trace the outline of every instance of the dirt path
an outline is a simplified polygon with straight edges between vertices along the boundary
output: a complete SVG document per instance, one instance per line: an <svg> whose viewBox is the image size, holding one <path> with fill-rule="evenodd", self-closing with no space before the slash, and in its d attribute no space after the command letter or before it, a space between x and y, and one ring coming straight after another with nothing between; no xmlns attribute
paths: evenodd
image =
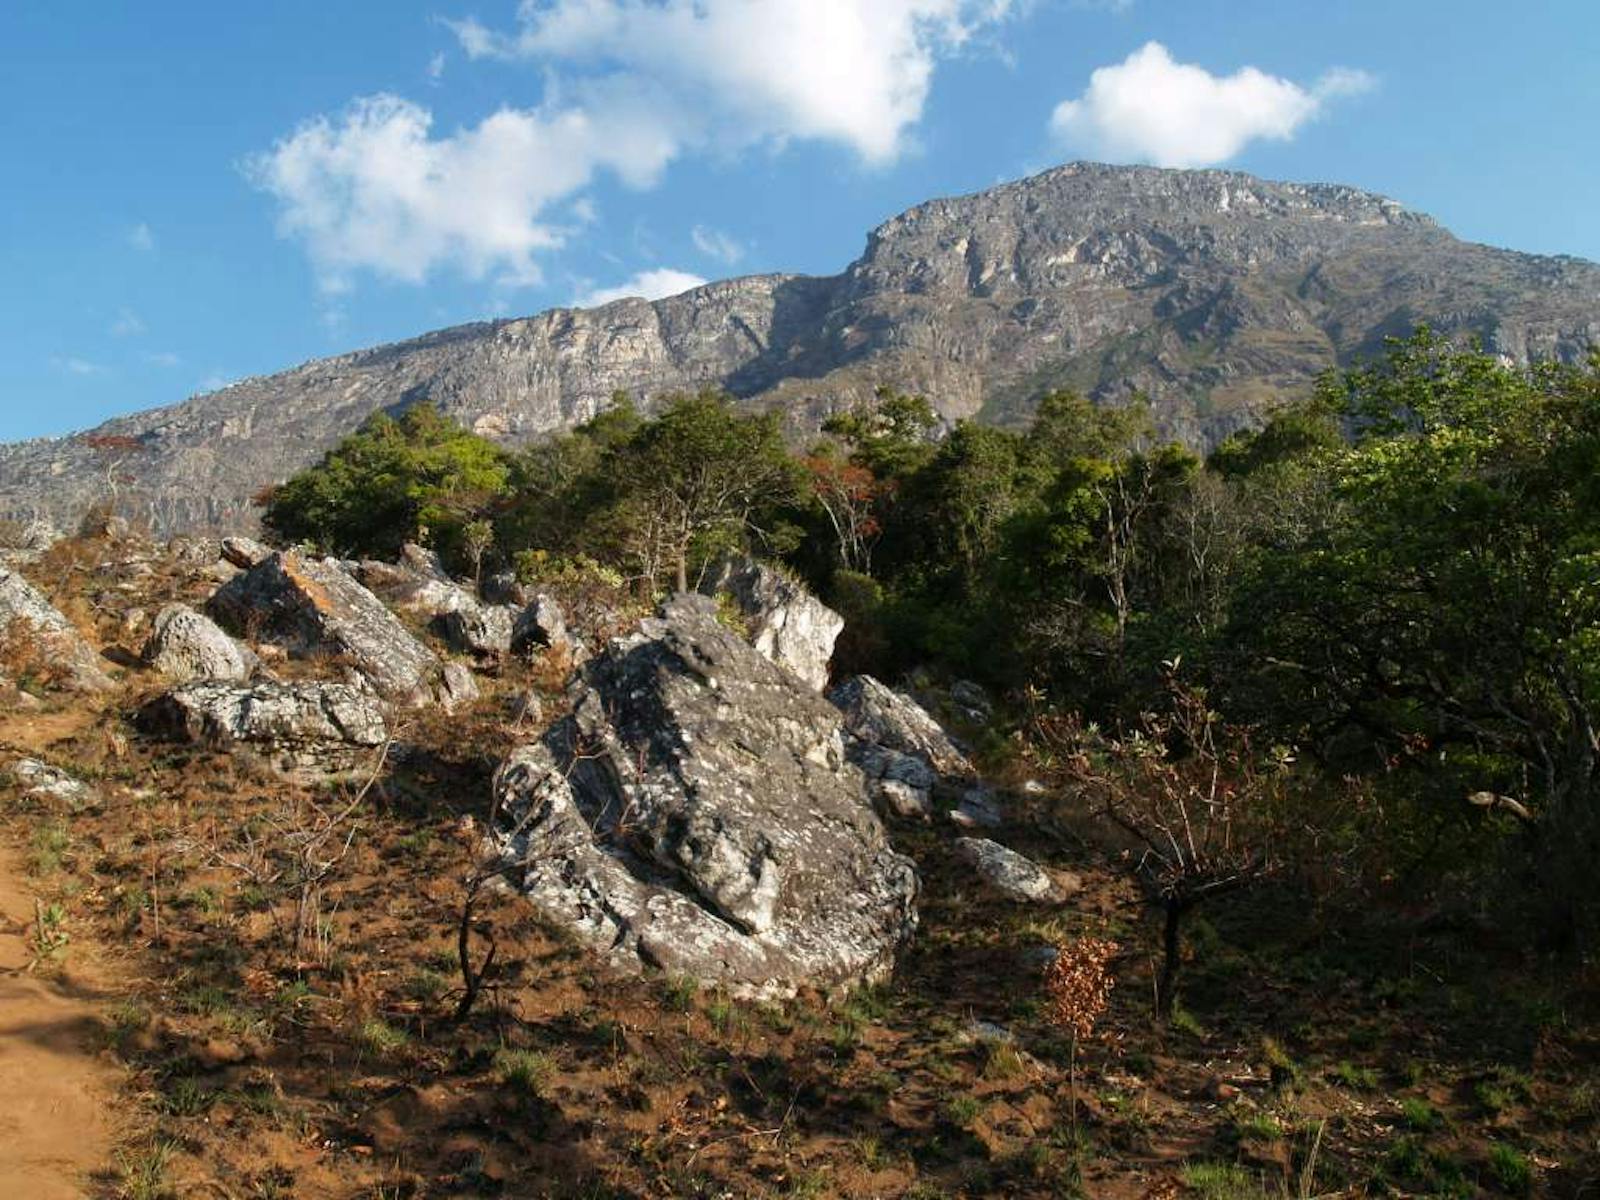
<svg viewBox="0 0 1600 1200"><path fill-rule="evenodd" d="M113 1109L118 1070L99 1052L105 992L90 947L74 944L69 949L64 972L31 973L34 897L15 855L0 846L0 1197L34 1200L68 1200L91 1195L90 1176L109 1162L114 1134Z"/></svg>

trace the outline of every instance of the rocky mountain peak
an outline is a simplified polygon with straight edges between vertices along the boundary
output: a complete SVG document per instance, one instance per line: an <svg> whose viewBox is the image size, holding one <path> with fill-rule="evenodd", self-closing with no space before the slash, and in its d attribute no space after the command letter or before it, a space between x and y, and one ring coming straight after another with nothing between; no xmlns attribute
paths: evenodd
<svg viewBox="0 0 1600 1200"><path fill-rule="evenodd" d="M471 324L295 367L170 406L110 421L94 432L138 441L120 468L138 481L126 501L160 532L249 524L251 495L310 463L373 412L427 400L481 434L514 446L590 418L624 389L647 405L671 391L720 386L755 406L778 408L797 437L810 435L829 412L867 397L879 383L926 393L946 419L1023 420L1044 390L1072 386L1107 404L1147 395L1162 432L1202 448L1307 390L1321 370L1367 355L1424 320L1445 333L1474 336L1509 357L1578 359L1600 340L1600 266L1577 259L1533 256L1460 242L1433 221L1387 198L1346 186L1269 182L1241 173L1073 163L971 195L927 201L885 222L869 235L864 253L837 276L757 275L717 282L660 301L622 300L594 309L555 309L520 319ZM105 495L102 454L81 437L0 446L0 518L70 524Z"/></svg>

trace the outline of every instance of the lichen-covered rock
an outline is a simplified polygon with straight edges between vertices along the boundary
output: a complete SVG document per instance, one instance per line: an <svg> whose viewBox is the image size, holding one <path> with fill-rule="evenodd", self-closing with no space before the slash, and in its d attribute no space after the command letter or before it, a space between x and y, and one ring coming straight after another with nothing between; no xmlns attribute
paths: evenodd
<svg viewBox="0 0 1600 1200"><path fill-rule="evenodd" d="M774 567L745 557L725 560L700 588L705 594L729 596L744 617L752 645L768 658L792 671L814 689L821 692L828 684L830 660L835 642L844 626L844 619L799 584Z"/></svg>
<svg viewBox="0 0 1600 1200"><path fill-rule="evenodd" d="M100 658L70 621L19 573L0 564L0 639L21 638L47 658L50 666L57 669L68 689L83 692L103 691L116 686L100 664Z"/></svg>
<svg viewBox="0 0 1600 1200"><path fill-rule="evenodd" d="M827 697L844 712L846 727L851 734L865 742L919 756L941 775L972 776L974 772L971 762L935 719L912 698L887 686L871 676L861 675L851 678L830 691Z"/></svg>
<svg viewBox="0 0 1600 1200"><path fill-rule="evenodd" d="M448 580L421 573L404 563L389 563L372 560L363 560L350 565L349 572L358 582L393 607L431 620L476 602L466 589Z"/></svg>
<svg viewBox="0 0 1600 1200"><path fill-rule="evenodd" d="M99 799L99 794L93 786L60 769L35 759L24 758L11 763L8 775L23 797L36 801L47 801L63 805L74 812L93 806Z"/></svg>
<svg viewBox="0 0 1600 1200"><path fill-rule="evenodd" d="M1060 902L1069 892L1079 890L1069 884L1077 882L1068 875L1065 883L1029 858L991 840L974 838L958 838L954 844L955 853L960 860L972 867L980 879L1009 898L1020 902L1048 904Z"/></svg>
<svg viewBox="0 0 1600 1200"><path fill-rule="evenodd" d="M580 640L570 633L563 610L558 602L548 595L539 594L521 612L514 621L510 651L516 654L529 654L544 650L551 650L566 654L575 665L588 658L587 649Z"/></svg>
<svg viewBox="0 0 1600 1200"><path fill-rule="evenodd" d="M863 777L844 757L838 711L721 625L709 598L681 595L590 663L574 683L575 714L509 758L495 780L507 852L524 864L523 888L549 918L569 928L618 966L648 965L723 985L739 995L781 995L806 985L840 987L882 977L915 927L918 882L913 863L893 851L864 791Z"/></svg>
<svg viewBox="0 0 1600 1200"><path fill-rule="evenodd" d="M332 560L309 560L294 552L276 552L219 588L208 603L208 610L226 627L254 639L278 642L296 656L341 656L385 698L411 703L428 702L441 667L438 658L410 634L382 602Z"/></svg>
<svg viewBox="0 0 1600 1200"><path fill-rule="evenodd" d="M317 682L239 684L219 680L187 683L148 703L137 716L140 727L153 734L224 748L247 746L268 757L281 769L296 771L345 771L371 758L371 751L387 741L387 724L380 699L369 689L352 684Z"/></svg>
<svg viewBox="0 0 1600 1200"><path fill-rule="evenodd" d="M928 815L932 810L933 791L943 779L968 780L976 776L971 762L932 716L909 696L888 687L869 675L860 675L845 681L828 692L828 698L844 712L849 756L865 771L878 801L901 816Z"/></svg>
<svg viewBox="0 0 1600 1200"><path fill-rule="evenodd" d="M241 646L209 618L181 604L169 604L157 614L141 655L143 662L176 681L185 682L204 679L242 681L250 677L257 664L255 656Z"/></svg>
<svg viewBox="0 0 1600 1200"><path fill-rule="evenodd" d="M454 649L472 654L480 658L493 658L509 654L512 648L514 627L521 613L513 606L483 604L470 600L437 616L432 623L436 629Z"/></svg>

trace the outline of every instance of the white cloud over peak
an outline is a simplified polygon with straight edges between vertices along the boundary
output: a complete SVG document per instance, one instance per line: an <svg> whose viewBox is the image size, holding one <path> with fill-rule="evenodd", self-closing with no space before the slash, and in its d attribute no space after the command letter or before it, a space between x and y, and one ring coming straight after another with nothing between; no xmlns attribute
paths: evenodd
<svg viewBox="0 0 1600 1200"><path fill-rule="evenodd" d="M572 303L577 307L596 307L621 299L635 297L647 300L655 300L678 294L706 284L707 280L695 274L670 268L659 268L642 271L623 283L612 287L594 288L581 293Z"/></svg>
<svg viewBox="0 0 1600 1200"><path fill-rule="evenodd" d="M514 26L501 32L471 20L448 22L468 58L526 62L543 74L545 100L534 108L503 108L474 126L439 132L427 107L387 93L356 100L343 113L314 117L244 164L250 180L277 200L279 233L304 245L327 294L348 290L362 273L417 284L443 269L508 287L538 283L541 260L594 218L584 191L601 175L614 175L630 186L651 187L668 164L689 152L731 153L805 138L843 145L871 164L889 163L903 151L923 110L937 63L997 26L1021 0L522 0ZM731 239L701 243L701 252L732 263L739 248ZM444 62L438 57L429 66L435 83Z"/></svg>
<svg viewBox="0 0 1600 1200"><path fill-rule="evenodd" d="M1228 76L1215 76L1200 66L1176 62L1164 45L1152 40L1119 64L1095 69L1082 96L1058 104L1050 120L1051 131L1064 145L1110 159L1141 161L1169 167L1196 167L1225 162L1257 139L1288 140L1308 121L1320 115L1330 101L1372 89L1376 80L1364 71L1334 67L1308 87L1247 66Z"/></svg>
<svg viewBox="0 0 1600 1200"><path fill-rule="evenodd" d="M621 86L646 88L672 97L687 126L679 130L686 141L706 137L732 147L795 138L828 140L846 145L870 163L889 163L904 150L907 130L920 118L938 59L956 51L1009 14L1014 0L547 0L537 4L523 0L514 32L500 33L471 20L451 23L467 56L530 60L552 67L583 67Z"/></svg>
<svg viewBox="0 0 1600 1200"><path fill-rule="evenodd" d="M337 120L318 116L246 163L248 178L279 201L279 233L304 243L326 292L347 291L356 272L366 270L389 279L420 283L438 268L451 267L474 279L490 278L513 286L535 283L541 278L535 255L562 244L567 228L546 218L546 209L588 185L602 169L612 171L633 186L648 186L677 150L676 142L652 112L615 96L599 107L531 110L501 109L476 126L435 137L432 114L420 105L386 94L357 100Z"/></svg>

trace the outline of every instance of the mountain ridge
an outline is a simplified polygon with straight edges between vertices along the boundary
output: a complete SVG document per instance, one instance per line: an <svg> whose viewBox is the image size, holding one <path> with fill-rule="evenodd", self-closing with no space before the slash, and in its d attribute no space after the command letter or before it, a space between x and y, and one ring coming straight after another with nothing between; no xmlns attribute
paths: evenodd
<svg viewBox="0 0 1600 1200"><path fill-rule="evenodd" d="M761 274L716 281L660 301L629 300L456 326L242 380L218 391L108 421L81 435L0 445L0 518L70 525L106 492L108 466L89 438L136 440L119 467L133 479L124 501L159 532L249 526L251 495L314 460L373 412L426 399L487 437L515 446L594 416L619 389L651 402L669 392L706 386L725 388L751 406L780 409L796 437L815 430L827 413L869 396L878 382L927 393L945 419L1022 420L1043 390L1071 385L1108 404L1147 394L1161 432L1203 448L1309 388L1318 372L1377 350L1384 339L1426 321L1449 335L1474 336L1507 357L1577 359L1600 340L1600 266L1571 256L1538 256L1459 241L1437 222L1386 197L1341 184L1276 183L1231 170L1184 171L1074 163L978 192L929 200L890 218L868 233L863 253L836 275Z"/></svg>

